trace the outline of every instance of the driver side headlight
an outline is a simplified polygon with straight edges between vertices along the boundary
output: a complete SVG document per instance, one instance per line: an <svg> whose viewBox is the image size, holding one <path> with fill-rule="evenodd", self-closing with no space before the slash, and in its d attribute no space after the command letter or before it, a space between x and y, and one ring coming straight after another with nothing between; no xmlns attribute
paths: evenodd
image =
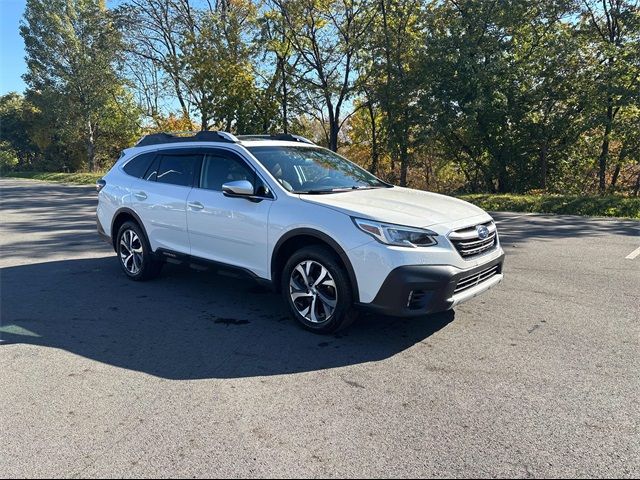
<svg viewBox="0 0 640 480"><path fill-rule="evenodd" d="M436 238L438 233L425 229L383 223L357 218L351 218L358 228L364 232L370 235L383 244L408 247L423 247L432 246L437 244Z"/></svg>

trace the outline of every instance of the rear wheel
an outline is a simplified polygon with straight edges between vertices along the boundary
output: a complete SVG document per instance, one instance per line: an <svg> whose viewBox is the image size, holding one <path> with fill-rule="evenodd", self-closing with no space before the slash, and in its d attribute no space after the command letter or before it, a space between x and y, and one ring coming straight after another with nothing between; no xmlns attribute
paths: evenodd
<svg viewBox="0 0 640 480"><path fill-rule="evenodd" d="M353 298L350 281L346 272L332 250L323 246L309 246L295 252L286 264L283 271L281 289L292 316L303 326L312 331L320 333L330 333L346 328L356 319L356 313L353 308Z"/></svg>
<svg viewBox="0 0 640 480"><path fill-rule="evenodd" d="M162 267L162 262L156 259L152 252L148 241L141 227L136 223L129 221L120 226L117 238L117 251L121 267L127 276L133 280L139 281L148 280L154 278L159 274Z"/></svg>

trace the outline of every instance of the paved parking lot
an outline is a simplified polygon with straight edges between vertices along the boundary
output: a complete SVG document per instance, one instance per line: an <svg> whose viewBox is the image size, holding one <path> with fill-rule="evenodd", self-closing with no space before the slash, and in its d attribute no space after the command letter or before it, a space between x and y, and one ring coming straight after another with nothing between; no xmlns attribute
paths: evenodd
<svg viewBox="0 0 640 480"><path fill-rule="evenodd" d="M242 280L170 265L157 281L139 284L125 279L111 250L94 234L95 193L90 188L0 179L0 472L9 477L163 476L378 477L472 476L527 477L640 476L640 258L624 258L640 246L640 221L495 213L507 255L504 284L451 312L409 321L367 316L345 333L324 338L304 331L289 320L279 297Z"/></svg>

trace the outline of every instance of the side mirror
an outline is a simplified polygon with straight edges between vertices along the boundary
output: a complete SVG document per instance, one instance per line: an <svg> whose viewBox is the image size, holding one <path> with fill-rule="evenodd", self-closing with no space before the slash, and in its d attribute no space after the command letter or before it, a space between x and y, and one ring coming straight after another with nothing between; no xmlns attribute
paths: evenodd
<svg viewBox="0 0 640 480"><path fill-rule="evenodd" d="M250 196L254 195L254 188L251 182L244 180L234 181L228 182L222 185L223 193L232 196Z"/></svg>

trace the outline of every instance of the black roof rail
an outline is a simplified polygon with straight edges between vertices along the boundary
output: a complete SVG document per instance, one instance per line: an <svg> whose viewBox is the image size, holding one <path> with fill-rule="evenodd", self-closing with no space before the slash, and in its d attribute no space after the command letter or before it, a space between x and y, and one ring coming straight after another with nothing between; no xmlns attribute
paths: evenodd
<svg viewBox="0 0 640 480"><path fill-rule="evenodd" d="M184 132L168 133L164 132L151 134L143 136L134 146L138 147L169 143L198 142L210 142L233 143L237 143L238 139L233 135L227 132L219 131L199 131L197 132ZM183 134L190 134L188 137Z"/></svg>
<svg viewBox="0 0 640 480"><path fill-rule="evenodd" d="M282 133L280 134L273 134L239 135L237 138L240 140L271 140L288 141L304 143L315 145L315 143L308 139L302 136Z"/></svg>

